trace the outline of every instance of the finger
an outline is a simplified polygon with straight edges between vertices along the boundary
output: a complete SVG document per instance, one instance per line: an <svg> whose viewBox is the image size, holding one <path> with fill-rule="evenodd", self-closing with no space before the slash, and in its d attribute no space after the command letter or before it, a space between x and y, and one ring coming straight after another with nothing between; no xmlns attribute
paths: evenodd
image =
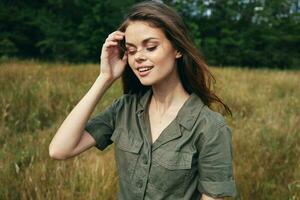
<svg viewBox="0 0 300 200"><path fill-rule="evenodd" d="M105 40L108 41L119 41L123 39L125 37L122 35L118 35L114 34L116 35L111 35Z"/></svg>
<svg viewBox="0 0 300 200"><path fill-rule="evenodd" d="M107 38L111 38L118 35L119 36L125 36L125 33L120 31L115 31L111 33L110 33Z"/></svg>
<svg viewBox="0 0 300 200"><path fill-rule="evenodd" d="M118 32L116 31L114 32L110 34L109 34L107 38L111 38L115 36L123 36L126 34L123 32Z"/></svg>
<svg viewBox="0 0 300 200"><path fill-rule="evenodd" d="M114 41L107 41L106 43L105 41L104 47L107 48L114 46L117 46L118 44L118 42Z"/></svg>
<svg viewBox="0 0 300 200"><path fill-rule="evenodd" d="M120 31L115 31L111 34L114 34L125 35L125 33Z"/></svg>

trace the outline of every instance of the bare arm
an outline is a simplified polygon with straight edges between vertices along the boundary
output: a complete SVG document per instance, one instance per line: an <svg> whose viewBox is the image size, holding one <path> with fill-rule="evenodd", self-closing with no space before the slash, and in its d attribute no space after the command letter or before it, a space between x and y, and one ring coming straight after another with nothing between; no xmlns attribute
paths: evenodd
<svg viewBox="0 0 300 200"><path fill-rule="evenodd" d="M200 200L225 200L222 198L213 198L208 196L204 194L202 194L202 198L201 196Z"/></svg>
<svg viewBox="0 0 300 200"><path fill-rule="evenodd" d="M115 31L107 38L102 48L101 56L100 73L96 80L85 96L80 100L60 126L52 140L49 146L49 156L56 159L66 159L74 156L88 149L97 143L94 139L84 128L95 107L106 91L117 78L121 76L127 62L127 54L121 60L119 57L119 49L117 41L123 39L124 33L117 31Z"/></svg>
<svg viewBox="0 0 300 200"><path fill-rule="evenodd" d="M84 127L98 102L104 94L107 89L109 88L110 82L108 81L100 75L87 93L73 109L67 117L59 128L57 132L51 142L49 148L49 153L51 157L58 159L65 159L72 156L76 155L89 148L95 145L96 141L85 131L84 132Z"/></svg>

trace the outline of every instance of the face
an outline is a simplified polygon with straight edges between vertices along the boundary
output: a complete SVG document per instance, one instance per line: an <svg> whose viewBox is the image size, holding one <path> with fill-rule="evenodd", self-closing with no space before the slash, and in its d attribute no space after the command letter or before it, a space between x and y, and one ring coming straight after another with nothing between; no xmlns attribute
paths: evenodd
<svg viewBox="0 0 300 200"><path fill-rule="evenodd" d="M167 79L177 79L176 62L176 58L180 57L180 54L173 47L170 41L166 38L164 33L158 28L152 27L146 22L138 21L134 21L129 24L125 32L126 48L128 55L128 61L129 65L135 74L143 85L153 85L158 84Z"/></svg>

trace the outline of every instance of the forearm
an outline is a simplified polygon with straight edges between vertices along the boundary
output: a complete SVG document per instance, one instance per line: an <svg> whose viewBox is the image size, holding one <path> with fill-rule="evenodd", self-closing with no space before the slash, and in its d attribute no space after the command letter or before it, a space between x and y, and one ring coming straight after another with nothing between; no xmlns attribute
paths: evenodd
<svg viewBox="0 0 300 200"><path fill-rule="evenodd" d="M222 198L216 198L210 197L206 195L203 194L201 198L199 199L202 200L225 200Z"/></svg>
<svg viewBox="0 0 300 200"><path fill-rule="evenodd" d="M50 154L62 155L68 155L76 146L80 140L85 126L95 107L106 91L109 88L113 81L109 81L105 78L100 75L86 94L73 109L67 117L60 126L50 144L49 149Z"/></svg>

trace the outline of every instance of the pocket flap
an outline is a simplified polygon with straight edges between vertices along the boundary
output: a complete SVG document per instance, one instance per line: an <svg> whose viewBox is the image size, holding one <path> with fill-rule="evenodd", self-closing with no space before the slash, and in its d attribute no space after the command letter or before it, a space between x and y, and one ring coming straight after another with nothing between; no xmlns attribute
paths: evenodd
<svg viewBox="0 0 300 200"><path fill-rule="evenodd" d="M156 152L157 155L154 155L153 158L155 160L161 165L168 169L172 170L183 169L190 169L192 165L192 163L193 153L185 152L179 152L168 150L161 149L157 149Z"/></svg>
<svg viewBox="0 0 300 200"><path fill-rule="evenodd" d="M112 135L110 139L113 141L118 148L128 152L135 153L139 153L140 150L143 144L143 141L138 138L136 134L129 135L129 133L127 130L121 129L116 129Z"/></svg>

